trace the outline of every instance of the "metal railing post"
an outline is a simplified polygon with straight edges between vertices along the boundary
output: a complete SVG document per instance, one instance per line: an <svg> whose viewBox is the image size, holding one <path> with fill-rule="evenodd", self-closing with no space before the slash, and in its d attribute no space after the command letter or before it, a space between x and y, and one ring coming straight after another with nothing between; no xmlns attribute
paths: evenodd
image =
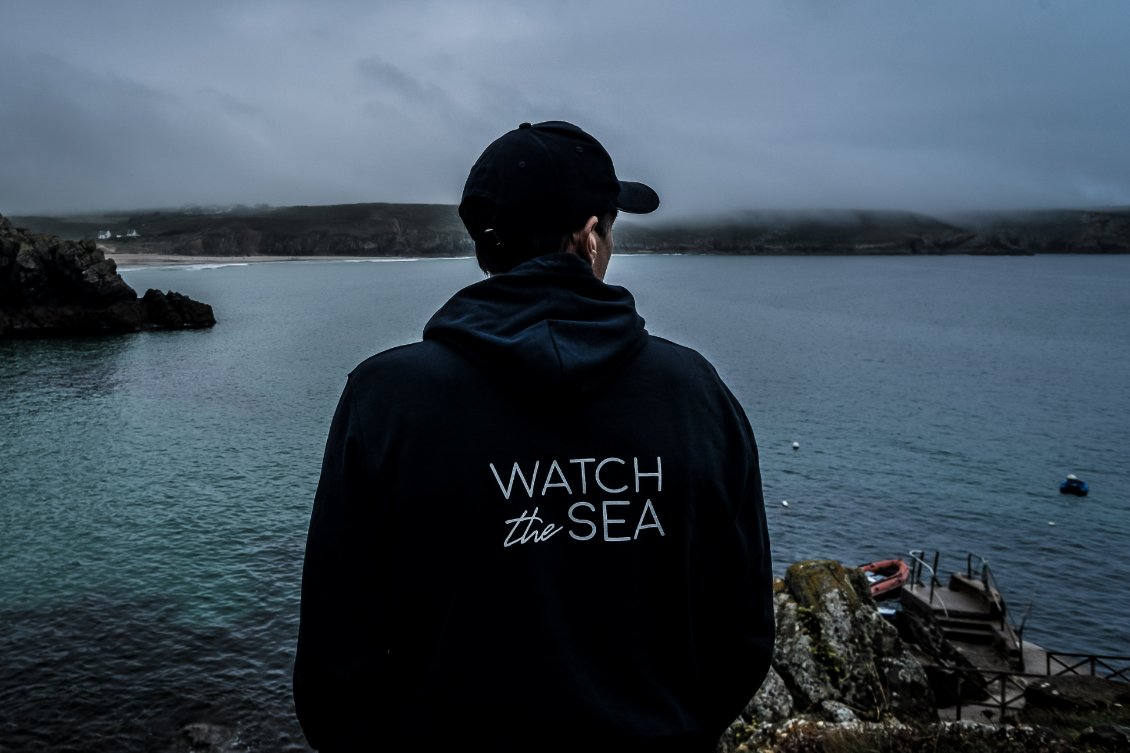
<svg viewBox="0 0 1130 753"><path fill-rule="evenodd" d="M957 695L955 707L955 720L961 721L962 701L965 679L964 674L959 674L957 680Z"/></svg>
<svg viewBox="0 0 1130 753"><path fill-rule="evenodd" d="M1024 629L1024 625L1022 624L1017 630L1017 635L1019 655L1019 671L1023 673L1026 671L1026 665L1024 643L1023 637Z"/></svg>
<svg viewBox="0 0 1130 753"><path fill-rule="evenodd" d="M998 723L1005 724L1005 715L1007 700L1007 677L1001 673L998 678L1000 682L1000 697L999 718Z"/></svg>
<svg viewBox="0 0 1130 753"><path fill-rule="evenodd" d="M937 571L939 556L940 552L936 551L934 552L933 565L931 571L931 584L929 596L929 604L932 609L935 589L935 585L937 585Z"/></svg>

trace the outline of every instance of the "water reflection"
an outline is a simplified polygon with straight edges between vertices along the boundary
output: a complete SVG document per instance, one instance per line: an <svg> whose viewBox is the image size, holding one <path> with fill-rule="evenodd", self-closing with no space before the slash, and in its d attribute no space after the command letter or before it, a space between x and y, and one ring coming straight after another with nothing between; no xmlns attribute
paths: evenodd
<svg viewBox="0 0 1130 753"><path fill-rule="evenodd" d="M81 397L87 394L112 390L120 384L117 372L121 357L137 343L138 335L111 335L95 338L51 338L47 339L0 341L0 408L9 399L26 392L61 392L67 398Z"/></svg>

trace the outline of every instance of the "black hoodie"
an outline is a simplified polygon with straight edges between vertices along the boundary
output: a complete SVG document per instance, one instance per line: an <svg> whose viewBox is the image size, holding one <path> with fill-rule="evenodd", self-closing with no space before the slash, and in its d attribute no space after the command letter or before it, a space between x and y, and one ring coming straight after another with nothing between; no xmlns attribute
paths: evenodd
<svg viewBox="0 0 1130 753"><path fill-rule="evenodd" d="M560 253L535 259L459 291L427 324L422 342L379 353L352 371L332 423L307 541L294 689L297 713L311 745L321 750L436 750L464 744L488 750L586 749L708 751L755 693L768 669L773 643L770 555L755 442L743 409L699 353L648 334L627 290L602 283L579 257Z"/></svg>

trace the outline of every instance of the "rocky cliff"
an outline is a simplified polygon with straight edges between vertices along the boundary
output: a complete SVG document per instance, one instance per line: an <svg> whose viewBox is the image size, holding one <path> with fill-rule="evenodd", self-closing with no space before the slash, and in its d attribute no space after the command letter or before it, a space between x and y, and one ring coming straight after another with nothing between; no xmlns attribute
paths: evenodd
<svg viewBox="0 0 1130 753"><path fill-rule="evenodd" d="M919 645L918 641L931 632L920 625L909 630L899 621L881 617L861 571L829 560L795 562L775 584L776 641L772 667L760 690L721 740L717 753L819 753L823 751L885 751L889 753L916 753L922 750L989 753L1045 751L1067 752L1130 749L1130 685L1089 677L1058 677L1031 686L1025 694L1026 704L1018 723L998 724L942 720L938 708L953 701L937 696L938 678L929 676L918 659L925 652L936 663L944 653L936 636Z"/></svg>
<svg viewBox="0 0 1130 753"><path fill-rule="evenodd" d="M776 724L796 718L827 722L842 722L895 720L906 723L933 723L939 719L928 677L893 625L880 615L861 572L832 560L795 562L775 584L776 649L769 675L738 721L730 728L724 749L733 750L750 741L766 737Z"/></svg>
<svg viewBox="0 0 1130 753"><path fill-rule="evenodd" d="M211 307L174 292L148 290L142 298L117 274L115 262L105 257L92 241L68 241L49 235L33 235L14 227L8 219L0 215L0 338L101 334L157 329L174 329L208 327L216 323Z"/></svg>

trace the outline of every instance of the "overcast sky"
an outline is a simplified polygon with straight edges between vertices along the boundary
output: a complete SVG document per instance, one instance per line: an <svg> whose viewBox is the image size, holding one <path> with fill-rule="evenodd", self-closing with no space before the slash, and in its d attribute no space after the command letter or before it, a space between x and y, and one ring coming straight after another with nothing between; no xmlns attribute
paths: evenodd
<svg viewBox="0 0 1130 753"><path fill-rule="evenodd" d="M644 180L659 191L666 217L737 208L890 208L935 211L974 208L1067 207L1130 204L1130 3L1126 0L700 0L696 2L554 0L310 1L0 0L0 214L19 214L237 203L284 205L387 201L457 203L468 168L489 141L525 120L570 119L600 139L611 152L621 178Z"/></svg>

